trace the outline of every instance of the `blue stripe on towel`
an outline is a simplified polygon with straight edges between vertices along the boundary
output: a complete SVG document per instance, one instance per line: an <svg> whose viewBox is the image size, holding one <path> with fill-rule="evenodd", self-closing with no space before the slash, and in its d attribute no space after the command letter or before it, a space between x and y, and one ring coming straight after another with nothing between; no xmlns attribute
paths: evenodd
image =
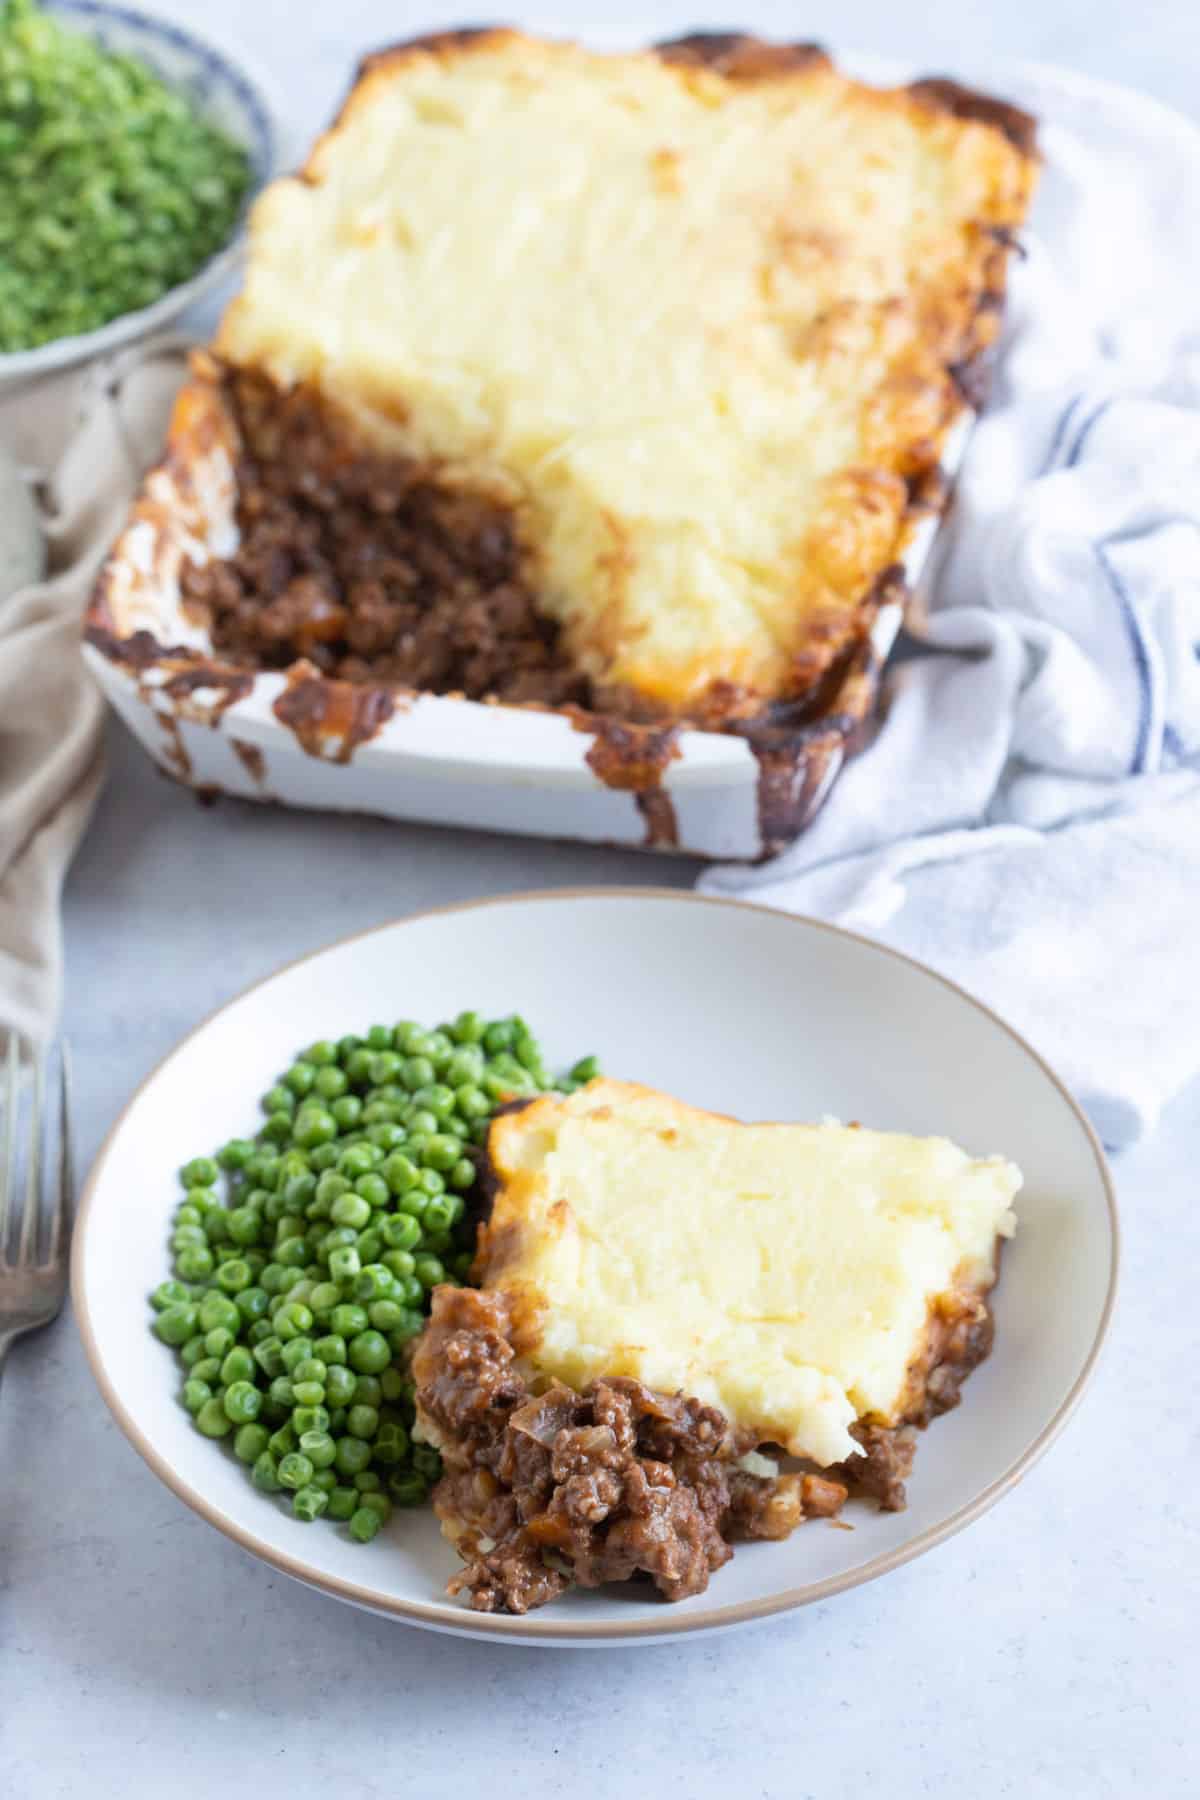
<svg viewBox="0 0 1200 1800"><path fill-rule="evenodd" d="M1065 461L1064 467L1073 468L1078 465L1085 445L1093 429L1112 405L1112 397L1108 396L1094 407L1082 424L1076 436L1073 447Z"/></svg>
<svg viewBox="0 0 1200 1800"><path fill-rule="evenodd" d="M1152 721L1156 711L1153 667L1140 620L1123 581L1108 555L1106 541L1094 546L1095 554L1116 599L1129 640L1139 687L1139 712L1131 774L1146 773L1149 752Z"/></svg>
<svg viewBox="0 0 1200 1800"><path fill-rule="evenodd" d="M1048 452L1043 464L1041 474L1047 474L1054 468L1077 410L1085 396L1081 391L1074 395L1060 416L1055 427Z"/></svg>

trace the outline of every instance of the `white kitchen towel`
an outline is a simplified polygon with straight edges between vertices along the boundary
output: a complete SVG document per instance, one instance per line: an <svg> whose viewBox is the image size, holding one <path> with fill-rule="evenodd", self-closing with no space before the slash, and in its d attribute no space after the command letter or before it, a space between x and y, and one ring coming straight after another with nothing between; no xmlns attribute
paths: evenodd
<svg viewBox="0 0 1200 1800"><path fill-rule="evenodd" d="M101 780L100 739L103 703L79 655L81 617L91 582L119 527L140 475L163 443L169 407L183 370L183 350L171 339L0 394L0 444L29 477L46 543L46 578L12 587L9 562L0 573L0 1050L13 1029L24 1039L42 1042L54 1031L61 981L59 897L64 874L90 814Z"/></svg>
<svg viewBox="0 0 1200 1800"><path fill-rule="evenodd" d="M1200 1064L1200 517L1200 132L1173 113L1126 91L1036 70L986 79L1039 115L1045 165L1023 261L1013 266L1005 341L988 409L972 436L933 574L928 613L890 677L875 740L845 771L815 826L785 855L762 867L711 869L699 886L835 920L924 958L1007 1015L1071 1083L1110 1147L1136 1140Z"/></svg>

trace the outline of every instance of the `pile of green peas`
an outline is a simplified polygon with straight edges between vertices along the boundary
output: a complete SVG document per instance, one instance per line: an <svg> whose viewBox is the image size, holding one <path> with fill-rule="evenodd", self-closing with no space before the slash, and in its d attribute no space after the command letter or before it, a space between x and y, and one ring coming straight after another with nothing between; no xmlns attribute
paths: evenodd
<svg viewBox="0 0 1200 1800"><path fill-rule="evenodd" d="M195 1157L180 1170L184 1194L171 1230L174 1275L151 1294L158 1338L176 1349L184 1369L181 1401L205 1436L227 1439L263 1493L289 1495L296 1518L339 1520L360 1543L373 1539L395 1505L420 1505L441 1470L436 1450L413 1440L413 1386L408 1374L408 1350L423 1328L435 1286L465 1281L472 1261L474 1230L467 1207L478 1176L476 1152L500 1103L544 1091L571 1091L599 1073L595 1057L583 1058L559 1081L549 1075L536 1039L519 1015L490 1021L469 1010L431 1031L412 1020L310 1045L262 1098L265 1122L254 1139L232 1139L212 1157Z"/></svg>

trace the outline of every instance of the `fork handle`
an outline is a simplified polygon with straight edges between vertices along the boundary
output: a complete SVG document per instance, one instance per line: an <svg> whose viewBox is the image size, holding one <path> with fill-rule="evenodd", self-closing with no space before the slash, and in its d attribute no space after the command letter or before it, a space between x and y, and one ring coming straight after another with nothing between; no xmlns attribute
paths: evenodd
<svg viewBox="0 0 1200 1800"><path fill-rule="evenodd" d="M2 1381L3 1374L8 1352L18 1333L14 1331L0 1334L0 1381Z"/></svg>

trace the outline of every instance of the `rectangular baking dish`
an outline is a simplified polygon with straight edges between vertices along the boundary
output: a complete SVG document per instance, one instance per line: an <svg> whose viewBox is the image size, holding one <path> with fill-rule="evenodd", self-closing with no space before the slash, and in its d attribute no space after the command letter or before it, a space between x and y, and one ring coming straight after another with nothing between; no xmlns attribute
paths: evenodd
<svg viewBox="0 0 1200 1800"><path fill-rule="evenodd" d="M744 735L631 727L582 715L476 702L450 696L395 693L328 680L302 664L285 673L242 669L221 661L181 605L180 572L184 560L229 555L236 543L236 429L205 383L189 382L178 397L167 456L147 476L124 529L102 571L85 620L84 656L114 708L161 769L202 793L525 834L677 851L703 857L752 861L778 852L810 822L870 721L882 671L936 536L948 483L915 516L905 555L880 591L870 628L817 717L766 724ZM963 413L947 441L942 470L948 477L961 457L972 415Z"/></svg>

